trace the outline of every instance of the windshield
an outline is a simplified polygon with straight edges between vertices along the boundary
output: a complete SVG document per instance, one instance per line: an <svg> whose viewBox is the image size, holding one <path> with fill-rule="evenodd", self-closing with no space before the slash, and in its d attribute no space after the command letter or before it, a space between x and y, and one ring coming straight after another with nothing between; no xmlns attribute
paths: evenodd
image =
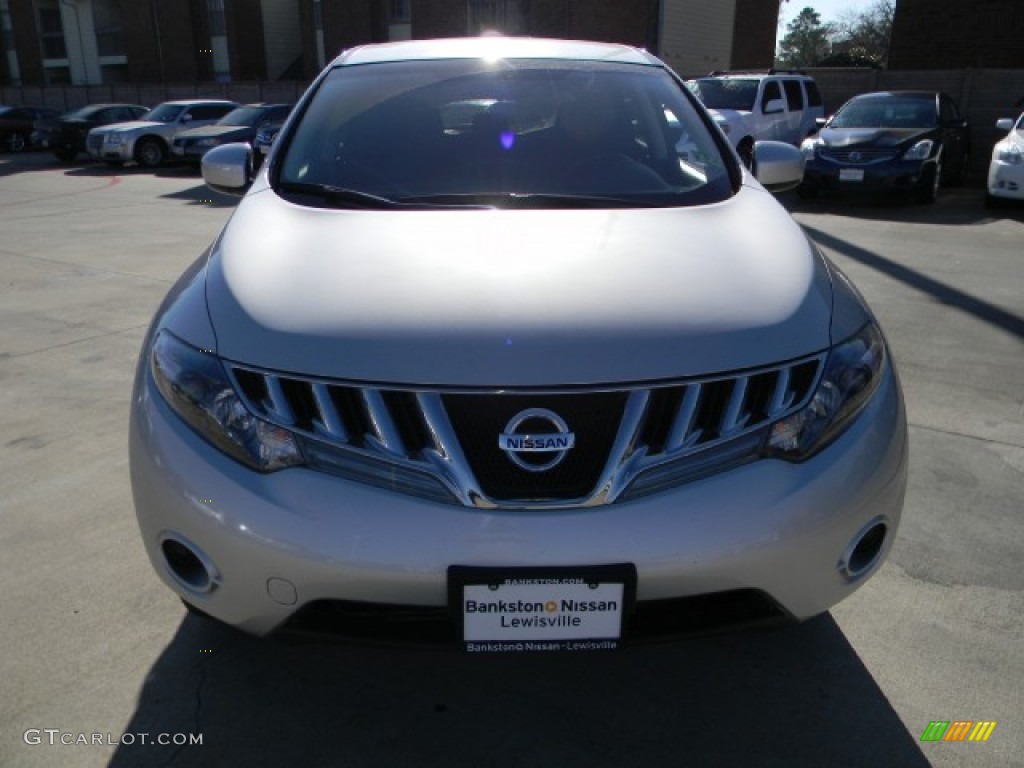
<svg viewBox="0 0 1024 768"><path fill-rule="evenodd" d="M233 110L217 121L217 124L222 125L253 127L260 122L265 112L266 111L258 107L241 107Z"/></svg>
<svg viewBox="0 0 1024 768"><path fill-rule="evenodd" d="M103 107L89 106L85 106L72 111L70 111L62 115L62 119L82 119L84 120L93 118L96 113L100 111Z"/></svg>
<svg viewBox="0 0 1024 768"><path fill-rule="evenodd" d="M759 83L758 79L738 79L734 78L724 79L707 78L691 81L687 84L701 102L709 109L724 109L742 111L752 111L756 100Z"/></svg>
<svg viewBox="0 0 1024 768"><path fill-rule="evenodd" d="M462 59L441 61L398 62L336 68L326 77L287 143L276 182L280 192L300 186L309 193L318 185L400 202L533 206L570 205L575 196L589 204L682 205L726 198L731 192L727 162L679 84L663 69L646 66L567 61Z"/></svg>
<svg viewBox="0 0 1024 768"><path fill-rule="evenodd" d="M882 98L880 99L857 99L848 103L833 117L829 124L830 128L931 128L937 124L937 113L934 99L908 99Z"/></svg>
<svg viewBox="0 0 1024 768"><path fill-rule="evenodd" d="M154 122L169 123L176 121L185 108L184 106L171 104L162 104L155 107L140 118L141 120Z"/></svg>

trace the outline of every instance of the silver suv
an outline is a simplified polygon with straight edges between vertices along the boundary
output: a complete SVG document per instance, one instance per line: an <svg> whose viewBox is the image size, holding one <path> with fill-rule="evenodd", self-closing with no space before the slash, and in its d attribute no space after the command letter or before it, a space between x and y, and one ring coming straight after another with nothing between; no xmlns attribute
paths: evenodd
<svg viewBox="0 0 1024 768"><path fill-rule="evenodd" d="M205 100L168 101L156 106L138 120L108 125L92 129L87 136L86 148L93 158L115 165L133 161L144 167L151 168L162 165L170 154L170 149L177 134L188 129L212 124L239 106L235 101Z"/></svg>
<svg viewBox="0 0 1024 768"><path fill-rule="evenodd" d="M821 94L813 78L799 71L772 70L767 73L714 72L711 76L688 81L688 85L714 117L742 157L749 163L755 142L763 140L777 140L797 146L816 130L816 119L825 117Z"/></svg>
<svg viewBox="0 0 1024 768"><path fill-rule="evenodd" d="M602 650L638 639L685 631L712 617L729 622L800 620L826 610L876 573L897 534L906 480L906 423L897 375L879 326L856 290L737 158L706 112L668 67L644 51L610 44L486 37L368 46L347 51L332 63L303 96L255 180L248 144L215 147L202 159L206 182L221 191L247 192L217 239L172 288L145 339L136 379L130 431L131 478L141 537L158 575L190 608L257 634L293 630L456 643L471 651ZM795 147L767 142L756 147L760 178L779 189L801 180L802 157Z"/></svg>

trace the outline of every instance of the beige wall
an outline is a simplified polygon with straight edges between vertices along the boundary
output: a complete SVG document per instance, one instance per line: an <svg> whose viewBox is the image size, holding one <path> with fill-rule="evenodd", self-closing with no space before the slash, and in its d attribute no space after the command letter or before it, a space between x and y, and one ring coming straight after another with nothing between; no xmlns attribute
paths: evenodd
<svg viewBox="0 0 1024 768"><path fill-rule="evenodd" d="M706 74L717 69L728 69L731 61L734 24L735 0L664 0L661 4L661 16L659 48L661 58L678 73L686 77Z"/></svg>

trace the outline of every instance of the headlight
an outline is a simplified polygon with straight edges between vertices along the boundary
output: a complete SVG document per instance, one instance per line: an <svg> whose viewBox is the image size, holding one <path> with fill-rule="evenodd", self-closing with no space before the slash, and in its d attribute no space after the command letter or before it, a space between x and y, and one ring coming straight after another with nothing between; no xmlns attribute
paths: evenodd
<svg viewBox="0 0 1024 768"><path fill-rule="evenodd" d="M239 399L219 359L212 354L194 348L165 331L159 333L153 344L151 354L151 371L159 390L172 409L201 436L229 456L258 471L269 472L304 462L292 433L254 416Z"/></svg>
<svg viewBox="0 0 1024 768"><path fill-rule="evenodd" d="M881 333L873 321L851 338L833 347L827 358L824 372L810 401L807 406L773 425L766 446L767 455L798 461L807 459L825 447L840 434L867 403L877 387L886 363L886 349Z"/></svg>
<svg viewBox="0 0 1024 768"><path fill-rule="evenodd" d="M196 146L201 147L209 147L216 146L220 144L220 140L215 138L204 138L206 139L201 139L196 142Z"/></svg>
<svg viewBox="0 0 1024 768"><path fill-rule="evenodd" d="M806 159L811 159L815 157L819 143L819 139L815 137L810 137L803 140L800 147L802 153Z"/></svg>
<svg viewBox="0 0 1024 768"><path fill-rule="evenodd" d="M104 142L109 145L121 145L125 143L125 138L123 134L117 133L108 133L105 137Z"/></svg>
<svg viewBox="0 0 1024 768"><path fill-rule="evenodd" d="M905 152L903 156L903 160L922 160L926 159L930 156L934 142L930 139L925 139L918 142Z"/></svg>
<svg viewBox="0 0 1024 768"><path fill-rule="evenodd" d="M997 154L998 161L1010 165L1019 165L1024 163L1024 155L1018 146L1014 145L1008 148L1000 149Z"/></svg>

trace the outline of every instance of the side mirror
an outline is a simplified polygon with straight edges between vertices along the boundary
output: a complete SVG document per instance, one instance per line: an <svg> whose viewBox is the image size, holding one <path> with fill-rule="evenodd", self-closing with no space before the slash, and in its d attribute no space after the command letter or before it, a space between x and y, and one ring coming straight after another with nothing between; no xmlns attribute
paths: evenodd
<svg viewBox="0 0 1024 768"><path fill-rule="evenodd" d="M828 120L828 119L823 117L815 118L815 125L817 130L819 130L825 126Z"/></svg>
<svg viewBox="0 0 1024 768"><path fill-rule="evenodd" d="M805 158L799 149L789 144L773 141L759 141L754 144L755 166L755 176L765 189L773 193L780 193L797 187L803 180Z"/></svg>
<svg viewBox="0 0 1024 768"><path fill-rule="evenodd" d="M185 122L186 123L192 121L193 117L190 113L185 113L181 118L181 122Z"/></svg>
<svg viewBox="0 0 1024 768"><path fill-rule="evenodd" d="M201 165L203 179L210 188L217 192L230 195L243 196L253 181L252 149L248 143L230 143L211 149L202 156Z"/></svg>
<svg viewBox="0 0 1024 768"><path fill-rule="evenodd" d="M1013 129L1014 121L1012 118L1000 118L995 124L997 129L1004 132L1009 132Z"/></svg>
<svg viewBox="0 0 1024 768"><path fill-rule="evenodd" d="M772 99L765 103L762 112L765 114L774 114L783 112L785 108L784 103L782 99Z"/></svg>

